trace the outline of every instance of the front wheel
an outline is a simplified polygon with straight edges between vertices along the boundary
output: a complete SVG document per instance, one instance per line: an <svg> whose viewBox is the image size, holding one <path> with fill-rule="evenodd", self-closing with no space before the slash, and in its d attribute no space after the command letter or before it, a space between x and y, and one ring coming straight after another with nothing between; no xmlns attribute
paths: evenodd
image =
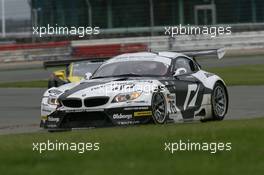
<svg viewBox="0 0 264 175"><path fill-rule="evenodd" d="M152 97L152 117L155 123L157 124L161 124L165 123L167 116L166 102L165 98L163 94L159 92L160 93L154 93Z"/></svg>
<svg viewBox="0 0 264 175"><path fill-rule="evenodd" d="M227 92L223 84L221 83L216 83L213 90L212 95L212 111L213 119L216 120L223 120L227 112L228 106L228 99Z"/></svg>

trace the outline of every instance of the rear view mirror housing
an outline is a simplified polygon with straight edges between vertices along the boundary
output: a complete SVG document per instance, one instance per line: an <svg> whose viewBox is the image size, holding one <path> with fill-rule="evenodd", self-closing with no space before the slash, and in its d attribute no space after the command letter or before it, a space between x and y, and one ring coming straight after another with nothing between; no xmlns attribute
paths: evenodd
<svg viewBox="0 0 264 175"><path fill-rule="evenodd" d="M93 73L88 72L86 73L85 74L84 79L87 80L89 80L91 78L92 74Z"/></svg>
<svg viewBox="0 0 264 175"><path fill-rule="evenodd" d="M176 77L180 75L186 74L187 72L188 71L184 68L179 68L175 71L174 72L173 76Z"/></svg>

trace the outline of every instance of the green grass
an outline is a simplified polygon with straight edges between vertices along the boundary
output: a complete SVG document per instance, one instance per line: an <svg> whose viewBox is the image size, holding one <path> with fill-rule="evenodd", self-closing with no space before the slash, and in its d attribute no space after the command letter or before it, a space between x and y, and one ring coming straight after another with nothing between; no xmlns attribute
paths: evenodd
<svg viewBox="0 0 264 175"><path fill-rule="evenodd" d="M218 175L225 174L234 175L263 174L264 170L264 119L254 119L250 120L228 121L217 122L161 125L163 126L153 125L122 128L110 128L58 133L40 133L0 136L0 173L5 175L14 174L38 175L51 174L75 174L82 175L86 174L99 175L127 175L142 174L146 175L175 174L179 175L194 174L198 175L211 174ZM47 140L65 142L100 142L100 150L96 152L87 152L83 154L79 154L75 152L57 151L40 153L32 151L32 142L47 142ZM187 152L176 152L172 154L164 150L164 142L179 142L179 140L195 142L232 142L232 150L228 152L217 152L215 155L208 152L197 151Z"/></svg>
<svg viewBox="0 0 264 175"><path fill-rule="evenodd" d="M14 82L10 82L0 83L0 88L47 88L48 86L48 81L46 80L36 80L32 81L28 81Z"/></svg>
<svg viewBox="0 0 264 175"><path fill-rule="evenodd" d="M216 74L223 78L227 85L264 85L264 65L244 65L242 66L230 67L216 68L212 68L208 69L208 71Z"/></svg>

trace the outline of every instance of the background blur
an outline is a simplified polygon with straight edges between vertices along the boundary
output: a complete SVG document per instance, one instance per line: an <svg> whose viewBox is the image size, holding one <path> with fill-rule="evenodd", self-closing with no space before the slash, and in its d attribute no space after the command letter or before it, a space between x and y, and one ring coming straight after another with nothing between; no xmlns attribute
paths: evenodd
<svg viewBox="0 0 264 175"><path fill-rule="evenodd" d="M163 31L162 27L167 25L192 24L201 25L224 24L231 24L239 29L243 30L263 29L260 24L264 22L264 1L260 0L185 0L128 0L124 1L120 0L77 0L73 1L69 0L2 0L6 1L4 7L5 11L6 29L8 36L12 38L12 33L21 33L20 38L24 34L30 34L32 26L48 26L46 24L64 26L98 26L103 29L107 29L108 33L115 33L119 35L126 36L135 32L139 35L145 32L149 32L151 27L157 31ZM131 30L125 30L129 28Z"/></svg>
<svg viewBox="0 0 264 175"><path fill-rule="evenodd" d="M264 42L264 1L260 0L164 0L82 0L70 1L72 0L1 0L0 16L1 20L0 27L0 62L37 61L60 59L64 59L67 57L98 57L113 56L121 53L146 50L173 50L200 49L226 47L229 55L243 54L253 52L262 52ZM189 35L184 37L178 36L171 38L165 35L164 26L178 26L179 24L183 25L232 26L232 35L229 35L213 38L194 35ZM36 35L33 35L33 27L45 27L48 25L52 26L73 27L80 27L95 26L100 27L100 35L87 35L82 38L77 36L53 35L47 35L40 38ZM41 43L43 44L32 44L30 43Z"/></svg>

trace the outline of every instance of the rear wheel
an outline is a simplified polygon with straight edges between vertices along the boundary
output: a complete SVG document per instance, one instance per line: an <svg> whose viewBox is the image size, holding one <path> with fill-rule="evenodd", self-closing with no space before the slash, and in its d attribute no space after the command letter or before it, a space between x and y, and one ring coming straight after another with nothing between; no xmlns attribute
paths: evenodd
<svg viewBox="0 0 264 175"><path fill-rule="evenodd" d="M216 120L223 120L227 112L228 106L228 101L227 92L223 84L221 83L216 83L213 90L212 95L212 109L213 119Z"/></svg>
<svg viewBox="0 0 264 175"><path fill-rule="evenodd" d="M152 117L155 123L157 124L161 124L165 123L167 116L166 101L164 95L161 93L154 93L152 97Z"/></svg>

